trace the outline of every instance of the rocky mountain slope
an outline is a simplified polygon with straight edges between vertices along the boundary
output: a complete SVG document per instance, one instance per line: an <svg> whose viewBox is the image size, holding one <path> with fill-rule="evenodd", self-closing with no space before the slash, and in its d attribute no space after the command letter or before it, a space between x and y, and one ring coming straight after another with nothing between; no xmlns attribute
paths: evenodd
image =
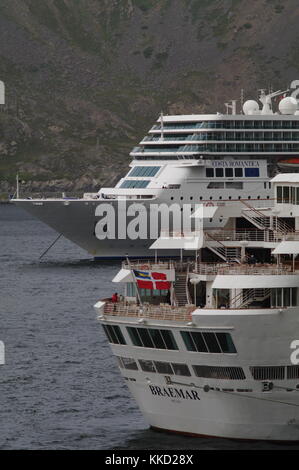
<svg viewBox="0 0 299 470"><path fill-rule="evenodd" d="M87 191L113 183L126 168L130 159L128 152L147 131L162 109L165 114L178 112L223 111L224 100L239 98L241 88L245 89L245 97L256 97L256 90L261 87L286 88L293 79L299 78L299 6L297 0L150 0L2 0L0 4L0 79L6 83L6 106L0 106L0 193L13 192L16 171L26 183L22 187L23 191Z"/></svg>

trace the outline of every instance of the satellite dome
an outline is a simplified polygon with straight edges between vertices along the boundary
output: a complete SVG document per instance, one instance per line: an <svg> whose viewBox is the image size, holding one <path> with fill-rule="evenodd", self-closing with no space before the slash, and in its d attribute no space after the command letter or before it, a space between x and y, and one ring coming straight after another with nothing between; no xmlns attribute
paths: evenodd
<svg viewBox="0 0 299 470"><path fill-rule="evenodd" d="M291 115L295 113L297 109L297 100L293 97L286 97L281 100L279 104L279 110L281 113L282 114L287 115Z"/></svg>
<svg viewBox="0 0 299 470"><path fill-rule="evenodd" d="M245 115L259 114L259 106L257 102L253 100L248 100L244 103L243 107L243 111Z"/></svg>

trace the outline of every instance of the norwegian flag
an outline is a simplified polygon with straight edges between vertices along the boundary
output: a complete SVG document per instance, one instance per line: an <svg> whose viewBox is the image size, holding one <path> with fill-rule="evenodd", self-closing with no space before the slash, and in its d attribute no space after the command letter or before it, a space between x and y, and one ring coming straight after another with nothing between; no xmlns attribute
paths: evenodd
<svg viewBox="0 0 299 470"><path fill-rule="evenodd" d="M138 287L141 288L153 290L169 290L171 286L171 282L167 281L167 274L162 272L145 271L133 270L133 271Z"/></svg>

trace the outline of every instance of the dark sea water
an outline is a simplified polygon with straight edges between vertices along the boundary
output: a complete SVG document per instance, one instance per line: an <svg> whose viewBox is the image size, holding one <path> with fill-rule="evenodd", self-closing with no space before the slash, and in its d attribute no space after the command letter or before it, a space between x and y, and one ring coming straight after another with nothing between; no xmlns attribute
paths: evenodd
<svg viewBox="0 0 299 470"><path fill-rule="evenodd" d="M12 205L0 205L0 338L6 345L6 364L0 367L0 449L165 449L295 449L299 447L264 443L237 443L231 440L190 438L151 431L144 420L122 379L96 316L93 305L99 298L110 295L116 289L111 280L119 268L118 263L96 263L73 244L62 238L57 243L40 262L39 255L56 239L57 233Z"/></svg>

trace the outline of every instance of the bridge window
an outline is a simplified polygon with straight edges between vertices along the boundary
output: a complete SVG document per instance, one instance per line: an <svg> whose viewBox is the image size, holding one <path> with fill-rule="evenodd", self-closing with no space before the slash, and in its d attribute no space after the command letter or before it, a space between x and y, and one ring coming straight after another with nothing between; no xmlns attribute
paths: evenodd
<svg viewBox="0 0 299 470"><path fill-rule="evenodd" d="M155 176L161 167L159 166L135 166L131 171L128 176L131 177L151 177Z"/></svg>
<svg viewBox="0 0 299 470"><path fill-rule="evenodd" d="M172 332L170 330L148 329L144 328L126 327L134 346L162 349L178 350L178 348Z"/></svg>
<svg viewBox="0 0 299 470"><path fill-rule="evenodd" d="M126 180L121 184L120 188L146 188L150 182L149 180Z"/></svg>
<svg viewBox="0 0 299 470"><path fill-rule="evenodd" d="M102 325L108 339L110 343L126 345L126 342L121 331L120 327L116 325Z"/></svg>
<svg viewBox="0 0 299 470"><path fill-rule="evenodd" d="M233 177L233 168L225 168L225 177Z"/></svg>
<svg viewBox="0 0 299 470"><path fill-rule="evenodd" d="M181 335L184 341L186 347L188 351L196 352L213 353L235 353L237 352L231 337L230 333L199 332L195 332L181 331Z"/></svg>
<svg viewBox="0 0 299 470"><path fill-rule="evenodd" d="M243 168L234 168L234 173L235 177L243 177Z"/></svg>

